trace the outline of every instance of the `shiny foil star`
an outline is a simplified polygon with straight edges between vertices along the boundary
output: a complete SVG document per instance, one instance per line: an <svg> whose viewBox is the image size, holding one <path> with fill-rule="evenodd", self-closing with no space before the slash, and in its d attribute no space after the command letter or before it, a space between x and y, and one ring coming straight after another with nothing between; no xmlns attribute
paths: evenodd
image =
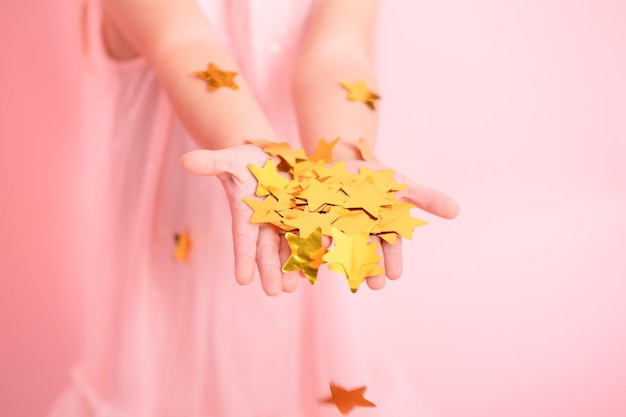
<svg viewBox="0 0 626 417"><path fill-rule="evenodd" d="M348 91L348 95L347 99L351 101L363 102L364 103L373 110L375 110L374 100L381 99L378 95L371 91L363 80L359 80L353 83L346 81L341 81L341 85Z"/></svg>
<svg viewBox="0 0 626 417"><path fill-rule="evenodd" d="M335 227L332 231L334 246L328 253L324 255L323 260L329 263L328 269L346 275L350 289L354 293L356 293L360 285L367 277L374 276L384 273L384 270L377 263L382 260L376 253L378 244L374 243L369 244L369 235L365 232L349 236L345 234Z"/></svg>
<svg viewBox="0 0 626 417"><path fill-rule="evenodd" d="M408 186L394 181L395 171L391 169L374 170L362 165L358 174L348 171L345 161L333 164L325 164L326 159L330 160L332 148L337 140L331 142L321 141L314 155L308 159L301 149L292 149L289 144L260 141L254 143L275 159L268 158L263 167L251 165L247 166L258 181L256 194L266 199L244 198L244 202L252 208L251 223L269 223L288 234L292 250L292 256L284 266L285 272L293 270L302 271L313 284L316 279L318 266L327 261L328 269L346 276L351 291L355 292L366 278L385 273L378 263L381 259L377 252L377 244L370 244L370 236L376 236L393 245L399 237L411 239L414 228L426 225L425 221L411 217L410 211L414 206L396 198L396 194ZM307 248L313 235L318 232L331 237L334 245L330 251ZM364 156L370 153L363 140L359 149Z"/></svg>
<svg viewBox="0 0 626 417"><path fill-rule="evenodd" d="M311 234L304 238L292 233L286 233L285 236L291 249L292 254L282 268L283 272L298 271L302 271L312 284L315 284L319 266L323 263L322 258L326 251L322 244L322 230L319 226Z"/></svg>
<svg viewBox="0 0 626 417"><path fill-rule="evenodd" d="M189 233L186 229L182 234L175 233L174 238L176 243L176 247L174 251L174 259L178 261L187 262L189 261L189 256L191 248L192 247Z"/></svg>
<svg viewBox="0 0 626 417"><path fill-rule="evenodd" d="M210 62L206 71L199 71L193 72L197 77L207 82L209 91L214 91L221 87L227 87L236 90L240 87L234 82L234 78L238 75L236 72L223 71L215 65Z"/></svg>
<svg viewBox="0 0 626 417"><path fill-rule="evenodd" d="M350 390L345 389L331 383L330 386L331 396L325 399L320 401L320 403L334 404L343 416L352 411L356 407L377 407L374 403L364 398L364 393L367 387L363 386Z"/></svg>

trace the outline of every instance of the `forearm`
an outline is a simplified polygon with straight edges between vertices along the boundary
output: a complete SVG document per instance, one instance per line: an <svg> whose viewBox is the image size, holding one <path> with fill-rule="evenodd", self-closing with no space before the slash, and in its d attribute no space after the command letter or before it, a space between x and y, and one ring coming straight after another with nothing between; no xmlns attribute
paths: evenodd
<svg viewBox="0 0 626 417"><path fill-rule="evenodd" d="M210 92L205 82L193 75L193 71L206 70L209 60L227 71L239 72L235 63L228 51L202 41L180 44L163 50L159 58L160 62L154 66L161 82L181 120L190 134L202 148L217 149L243 144L248 140L256 140L260 139L275 140L275 133L243 77L240 73L234 80L240 89L234 91L226 86Z"/></svg>
<svg viewBox="0 0 626 417"><path fill-rule="evenodd" d="M240 89L234 90L225 86L209 92L206 82L194 75L195 71L205 71L210 61L225 71L240 73L236 61L220 40L193 1L185 0L105 0L106 13L108 18L138 53L144 57L155 71L177 114L190 134L202 148L217 149L242 144L251 139L275 139L275 134L242 75L238 74L234 80Z"/></svg>
<svg viewBox="0 0 626 417"><path fill-rule="evenodd" d="M377 92L377 87L373 62L372 37L378 4L377 0L336 0L332 1L321 1L313 11L302 40L302 46L294 74L293 92L302 143L307 152L312 152L320 138L331 139L339 137L343 140L335 147L334 156L345 159L358 157L356 149L350 142L354 139L364 138L372 149L375 142L378 123L378 113L363 103L347 100L348 91L340 85L341 81L355 82L362 79L372 91Z"/></svg>

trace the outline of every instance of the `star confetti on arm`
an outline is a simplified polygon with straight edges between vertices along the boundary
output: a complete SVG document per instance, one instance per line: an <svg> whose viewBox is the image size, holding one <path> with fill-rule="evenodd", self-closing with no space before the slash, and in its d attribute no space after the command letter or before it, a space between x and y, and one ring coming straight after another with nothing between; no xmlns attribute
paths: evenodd
<svg viewBox="0 0 626 417"><path fill-rule="evenodd" d="M323 263L322 258L326 251L322 244L322 230L319 226L311 234L306 237L302 237L292 233L286 233L286 237L292 253L290 257L282 268L283 272L298 271L302 271L312 284L315 284L319 267Z"/></svg>
<svg viewBox="0 0 626 417"><path fill-rule="evenodd" d="M187 263L189 260L189 256L191 248L192 247L189 233L186 229L182 234L177 233L173 236L176 243L176 246L173 255L175 260L180 261Z"/></svg>
<svg viewBox="0 0 626 417"><path fill-rule="evenodd" d="M227 87L235 90L239 90L239 86L234 82L234 78L237 76L237 72L230 72L222 70L212 63L209 63L206 71L197 71L193 73L199 78L207 82L209 91L214 91L221 87Z"/></svg>
<svg viewBox="0 0 626 417"><path fill-rule="evenodd" d="M341 84L349 93L347 99L351 101L363 102L364 103L373 110L375 110L374 100L381 99L378 95L371 91L369 89L366 83L362 80L359 80L355 82L341 81L340 85Z"/></svg>
<svg viewBox="0 0 626 417"><path fill-rule="evenodd" d="M331 396L320 401L319 403L334 404L343 416L349 413L356 407L377 407L374 403L364 398L364 394L367 387L363 386L350 390L345 389L337 385L331 383L330 386Z"/></svg>

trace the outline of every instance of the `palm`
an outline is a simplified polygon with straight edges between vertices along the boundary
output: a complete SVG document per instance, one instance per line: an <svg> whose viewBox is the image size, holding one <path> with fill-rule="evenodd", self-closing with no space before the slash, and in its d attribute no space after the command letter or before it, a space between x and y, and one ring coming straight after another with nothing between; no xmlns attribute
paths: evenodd
<svg viewBox="0 0 626 417"><path fill-rule="evenodd" d="M255 265L258 267L264 291L269 295L277 295L284 291L295 291L299 280L298 274L281 272L281 265L289 256L289 248L276 229L268 224L253 224L249 221L252 211L243 201L244 198L255 196L257 181L248 169L249 163L261 167L269 156L256 146L244 145L217 151L201 150L189 152L182 157L183 167L194 174L217 176L224 186L232 213L232 224L235 254L235 269L237 282L246 285L252 281ZM454 218L458 212L458 206L452 198L438 191L417 183L404 176L396 174L395 181L410 185L407 189L398 192L398 198L411 203L428 212L444 218ZM394 280L402 274L402 248L400 239L392 245L373 237L379 241L387 277ZM362 165L374 170L385 169L383 165L360 161L348 161L348 168L355 171ZM371 289L383 288L385 281L385 276L369 277L367 282Z"/></svg>

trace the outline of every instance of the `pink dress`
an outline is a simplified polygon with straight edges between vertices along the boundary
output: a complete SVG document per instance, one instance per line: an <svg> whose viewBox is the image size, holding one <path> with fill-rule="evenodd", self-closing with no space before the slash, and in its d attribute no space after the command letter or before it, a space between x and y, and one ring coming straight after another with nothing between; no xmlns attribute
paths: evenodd
<svg viewBox="0 0 626 417"><path fill-rule="evenodd" d="M303 280L297 292L273 298L265 296L257 280L247 288L236 284L233 274L233 253L228 206L220 183L216 179L190 175L180 167L179 158L185 151L197 148L177 119L153 72L142 59L118 63L108 58L100 41L101 9L95 1L86 4L88 39L85 66L85 181L88 197L86 249L91 272L84 277L86 295L83 356L72 371L72 383L56 403L51 417L276 417L341 416L336 407L319 402L330 395L329 382L351 389L367 385L366 398L377 404L376 408L355 408L350 416L424 416L404 372L404 364L394 353L390 333L385 333L385 305L366 288L353 296L342 276L323 270L316 287ZM199 0L200 6L239 61L243 75L247 78L283 141L297 138L286 80L301 27L309 8L308 0ZM176 234L188 232L192 245L188 263L175 260ZM379 309L380 322L365 321L361 311Z"/></svg>

